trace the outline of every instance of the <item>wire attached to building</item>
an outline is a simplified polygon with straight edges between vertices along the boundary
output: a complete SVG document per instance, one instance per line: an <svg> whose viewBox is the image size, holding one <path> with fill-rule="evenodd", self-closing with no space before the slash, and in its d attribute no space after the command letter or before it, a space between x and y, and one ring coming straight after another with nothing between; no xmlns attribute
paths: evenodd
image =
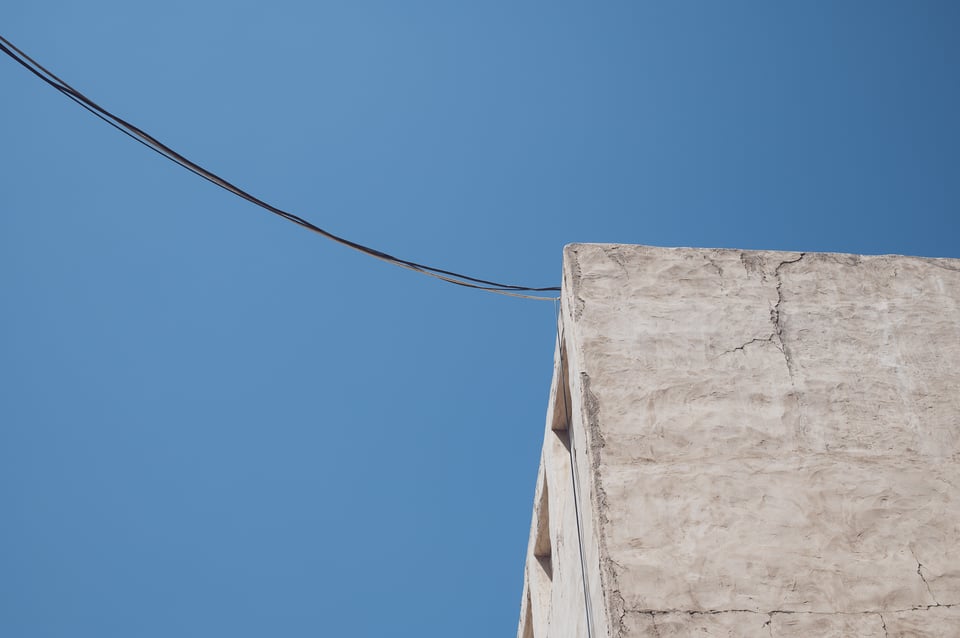
<svg viewBox="0 0 960 638"><path fill-rule="evenodd" d="M344 238L315 225L305 219L277 207L249 193L187 158L136 126L100 106L37 62L0 34L0 50L49 85L103 121L160 155L221 188L276 215L339 244L385 262L460 286L508 296L530 299L553 301L554 297L525 294L533 292L560 292L560 287L534 287L506 284L478 278L400 258L387 253Z"/></svg>

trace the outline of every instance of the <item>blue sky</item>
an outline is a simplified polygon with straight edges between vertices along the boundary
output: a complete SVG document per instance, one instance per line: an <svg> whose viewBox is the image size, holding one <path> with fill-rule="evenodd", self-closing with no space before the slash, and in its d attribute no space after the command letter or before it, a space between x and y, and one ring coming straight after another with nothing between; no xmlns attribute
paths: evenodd
<svg viewBox="0 0 960 638"><path fill-rule="evenodd" d="M497 636L515 632L530 511L552 365L554 306L459 289L350 252L230 196L119 135L5 58L0 60L0 354L0 635L21 637L312 636ZM540 286L559 284L561 247L572 241L960 257L960 10L955 2L481 2L170 2L153 4L95 1L9 3L0 9L0 32L96 101L240 186L334 232L407 258L482 277Z"/></svg>

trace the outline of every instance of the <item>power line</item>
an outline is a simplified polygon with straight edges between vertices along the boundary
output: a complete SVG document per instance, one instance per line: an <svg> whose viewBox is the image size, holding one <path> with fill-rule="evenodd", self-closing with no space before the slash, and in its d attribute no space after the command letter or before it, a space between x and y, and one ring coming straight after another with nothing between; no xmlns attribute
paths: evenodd
<svg viewBox="0 0 960 638"><path fill-rule="evenodd" d="M560 287L532 287L508 284L482 279L400 258L339 236L317 226L303 218L281 209L251 194L187 158L141 129L100 106L30 57L0 34L0 49L10 57L40 79L103 121L160 155L221 188L276 215L339 244L380 260L460 286L515 297L542 300L553 300L555 298L526 294L532 292L560 292Z"/></svg>

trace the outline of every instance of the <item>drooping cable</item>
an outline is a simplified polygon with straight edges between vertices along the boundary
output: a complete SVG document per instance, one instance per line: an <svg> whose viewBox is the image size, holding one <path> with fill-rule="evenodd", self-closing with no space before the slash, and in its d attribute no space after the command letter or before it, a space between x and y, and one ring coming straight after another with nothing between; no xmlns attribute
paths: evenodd
<svg viewBox="0 0 960 638"><path fill-rule="evenodd" d="M245 191L182 155L146 132L95 103L0 35L0 50L49 85L103 121L160 155L221 188L274 214L339 244L385 262L460 286L515 297L542 300L555 300L551 297L523 294L531 292L559 292L559 287L532 287L508 284L482 279L400 258L334 234L294 214L283 210Z"/></svg>

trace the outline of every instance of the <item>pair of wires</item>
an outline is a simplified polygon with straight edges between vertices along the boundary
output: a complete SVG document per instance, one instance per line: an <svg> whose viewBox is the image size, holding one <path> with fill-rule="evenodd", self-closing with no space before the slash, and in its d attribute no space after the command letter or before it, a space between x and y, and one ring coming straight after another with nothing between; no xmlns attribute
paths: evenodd
<svg viewBox="0 0 960 638"><path fill-rule="evenodd" d="M342 237L320 227L301 217L277 207L251 194L184 156L133 124L102 107L33 59L0 34L0 50L44 82L106 123L148 148L185 169L223 189L273 214L346 247L382 261L459 286L518 298L553 301L555 297L533 294L538 293L560 292L560 287L533 287L503 283L479 278L413 261L400 258L382 251Z"/></svg>

